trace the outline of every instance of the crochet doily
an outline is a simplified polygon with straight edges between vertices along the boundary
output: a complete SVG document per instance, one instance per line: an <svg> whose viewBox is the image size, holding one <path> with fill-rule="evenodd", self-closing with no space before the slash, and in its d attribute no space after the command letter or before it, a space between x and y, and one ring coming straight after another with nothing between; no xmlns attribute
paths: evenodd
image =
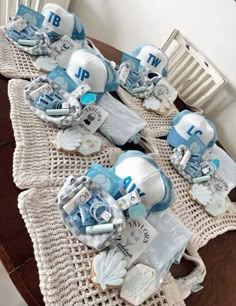
<svg viewBox="0 0 236 306"><path fill-rule="evenodd" d="M103 137L102 152L88 157L84 157L74 154L65 154L56 150L53 143L58 130L48 125L36 117L31 111L24 98L23 90L28 81L22 80L10 80L8 90L11 107L11 117L16 143L13 164L13 176L16 184L20 189L33 188L20 194L19 199L19 208L25 222L33 243L40 279L40 286L46 305L86 305L90 306L111 305L128 305L119 298L117 290L110 290L104 293L99 291L90 281L91 273L91 261L95 252L81 243L68 232L62 221L56 201L57 187L62 185L65 177L69 175L81 175L85 169L95 161L107 167L112 166L121 151ZM227 231L236 229L236 216L235 207L231 207L230 211L216 218L210 217L200 205L192 201L188 194L189 184L174 170L169 161L169 157L172 151L167 142L156 138L151 138L149 133L146 142L157 162L171 179L175 190L176 200L171 208L184 225L193 232L192 243L196 249L202 247L211 239ZM172 276L168 274L167 278L158 292L147 300L143 305L170 306L180 306L185 305L177 290L176 283ZM153 131L157 131L154 124L160 116L154 114L153 125ZM149 121L148 127L143 135L152 129ZM173 294L168 290L163 288L173 288ZM172 116L168 124L169 129Z"/></svg>
<svg viewBox="0 0 236 306"><path fill-rule="evenodd" d="M210 240L221 234L231 230L236 230L236 208L234 204L229 201L229 209L226 213L215 218L208 215L204 208L200 205L194 202L190 197L188 192L190 185L184 178L179 175L171 165L169 157L172 152L172 149L169 145L166 140L151 138L145 140L150 143L149 147L157 148L156 149L157 154L153 154L153 157L163 170L167 176L171 179L174 188L176 201L171 207L171 208L176 215L193 234L191 241L196 248L198 249L205 245Z"/></svg>
<svg viewBox="0 0 236 306"><path fill-rule="evenodd" d="M30 55L19 49L12 43L6 38L1 28L0 29L0 74L8 78L16 78L31 79L32 77L36 77L40 75L39 71L35 68L33 63L36 58Z"/></svg>
<svg viewBox="0 0 236 306"><path fill-rule="evenodd" d="M35 256L38 267L40 282L40 286L44 299L45 305L75 305L98 306L123 306L128 304L118 297L118 289L110 289L105 292L102 292L94 286L91 280L91 263L96 251L89 248L80 242L67 230L62 221L56 201L56 196L59 189L55 188L36 189L34 188L19 194L18 205L33 243ZM178 293L178 288L174 279L169 272L160 290L145 301L142 305L151 306L184 306L185 304Z"/></svg>
<svg viewBox="0 0 236 306"><path fill-rule="evenodd" d="M77 154L67 154L58 151L53 143L55 140L58 129L48 125L33 114L29 106L25 100L23 91L25 86L30 82L23 80L17 80L11 79L8 84L8 92L11 108L10 114L13 127L16 144L13 161L13 176L15 184L18 188L25 189L35 187L57 186L63 184L64 178L70 175L81 175L92 163L96 162L108 167L112 166L121 151L112 144L101 135L97 134L102 140L102 148L99 153L89 156L81 156Z"/></svg>
<svg viewBox="0 0 236 306"><path fill-rule="evenodd" d="M147 122L147 125L142 132L142 135L147 136L153 137L157 137L166 136L168 133L171 126L171 122L173 118L178 112L178 110L173 106L170 113L169 114L165 116L161 116L154 112L148 111L142 106L143 102L142 100L133 96L125 90L122 88L120 86L117 92L119 96L124 103L125 104L145 121Z"/></svg>

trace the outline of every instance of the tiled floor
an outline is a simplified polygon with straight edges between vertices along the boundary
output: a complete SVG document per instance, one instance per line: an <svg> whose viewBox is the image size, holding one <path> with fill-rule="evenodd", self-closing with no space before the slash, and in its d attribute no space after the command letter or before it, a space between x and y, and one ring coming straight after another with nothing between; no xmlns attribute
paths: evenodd
<svg viewBox="0 0 236 306"><path fill-rule="evenodd" d="M3 266L0 260L0 305L5 306L27 306L27 305L22 298L16 289L14 285L10 279Z"/></svg>

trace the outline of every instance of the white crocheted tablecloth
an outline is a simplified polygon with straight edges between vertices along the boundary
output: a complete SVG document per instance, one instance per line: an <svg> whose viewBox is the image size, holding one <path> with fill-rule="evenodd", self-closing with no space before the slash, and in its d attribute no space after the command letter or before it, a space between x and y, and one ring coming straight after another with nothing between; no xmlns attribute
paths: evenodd
<svg viewBox="0 0 236 306"><path fill-rule="evenodd" d="M201 248L210 240L221 234L231 230L236 230L236 206L229 201L228 203L229 207L229 211L215 218L210 216L201 205L194 202L190 197L188 191L190 187L189 183L184 178L180 176L170 164L169 157L172 151L166 140L151 138L146 140L155 148L159 151L159 154L152 155L153 157L171 180L174 188L176 201L171 208L176 215L193 234L191 241L196 248L197 249Z"/></svg>
<svg viewBox="0 0 236 306"><path fill-rule="evenodd" d="M123 88L119 87L117 93L123 102L141 118L148 123L147 124L147 125L142 132L143 137L144 136L155 137L159 137L166 136L168 133L171 126L171 122L173 118L178 112L178 111L174 105L173 105L171 110L169 114L165 116L161 116L154 112L149 111L145 110L143 106L142 107L143 102L142 100L133 96L125 90Z"/></svg>
<svg viewBox="0 0 236 306"><path fill-rule="evenodd" d="M105 166L109 167L113 165L121 151L112 144L103 136L99 135L102 139L102 148L99 153L86 157L75 154L66 154L57 150L53 143L55 139L58 129L50 126L34 115L25 100L23 90L28 81L22 80L17 80L11 79L8 84L8 92L11 108L10 114L13 127L16 144L13 161L13 175L14 181L17 187L23 189L38 187L57 186L62 184L68 175L81 175L92 163L97 162Z"/></svg>
<svg viewBox="0 0 236 306"><path fill-rule="evenodd" d="M18 205L33 243L35 256L38 268L40 281L40 286L44 299L45 305L66 305L70 306L74 305L99 306L123 306L130 305L119 298L117 289L112 289L102 292L93 285L91 281L91 262L95 252L81 243L68 232L63 223L56 202L57 188L34 188L19 194ZM177 302L173 304L167 297L164 290L160 289L157 293L150 297L143 305L150 306L184 306L185 304L176 293L176 298ZM173 278L169 272L162 288L172 284L171 288L176 289Z"/></svg>
<svg viewBox="0 0 236 306"><path fill-rule="evenodd" d="M36 58L24 52L19 49L6 38L3 32L0 27L0 74L8 78L17 78L30 79L40 75L39 71L35 68L33 62Z"/></svg>

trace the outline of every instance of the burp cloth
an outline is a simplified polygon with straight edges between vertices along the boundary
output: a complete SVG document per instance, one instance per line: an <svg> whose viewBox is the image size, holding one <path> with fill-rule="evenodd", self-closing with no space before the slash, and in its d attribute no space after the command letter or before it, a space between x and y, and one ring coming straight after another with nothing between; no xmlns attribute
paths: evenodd
<svg viewBox="0 0 236 306"><path fill-rule="evenodd" d="M175 216L169 209L168 209L163 212L153 212L147 217L147 221L157 230L158 234L148 247L138 259L137 261L150 266L156 269L159 280L165 276L173 263L179 263L182 257L187 246L188 242L191 237L191 233Z"/></svg>
<svg viewBox="0 0 236 306"><path fill-rule="evenodd" d="M132 111L108 93L105 93L99 101L99 105L110 115L108 117L99 129L102 134L108 139L112 142L117 145L123 145L128 142L128 140L134 136L143 129L146 125L146 123Z"/></svg>

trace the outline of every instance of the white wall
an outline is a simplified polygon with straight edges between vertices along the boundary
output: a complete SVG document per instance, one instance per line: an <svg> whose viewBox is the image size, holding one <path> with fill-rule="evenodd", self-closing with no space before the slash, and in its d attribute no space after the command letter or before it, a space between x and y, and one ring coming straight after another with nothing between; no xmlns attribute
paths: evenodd
<svg viewBox="0 0 236 306"><path fill-rule="evenodd" d="M122 0L71 0L70 10L77 14L82 21L86 29L87 35L105 42L123 51L130 52L136 47L146 42L151 43L161 47L174 28L177 28L205 54L225 76L229 81L231 85L226 88L226 90L212 100L206 109L206 114L216 125L220 141L236 161L236 141L232 141L233 136L232 132L236 134L236 42L235 38L236 28L236 2L232 0Z"/></svg>
<svg viewBox="0 0 236 306"><path fill-rule="evenodd" d="M1 299L0 301L1 305L14 306L27 306L27 305L15 287L5 269L1 261L0 262L0 295Z"/></svg>

